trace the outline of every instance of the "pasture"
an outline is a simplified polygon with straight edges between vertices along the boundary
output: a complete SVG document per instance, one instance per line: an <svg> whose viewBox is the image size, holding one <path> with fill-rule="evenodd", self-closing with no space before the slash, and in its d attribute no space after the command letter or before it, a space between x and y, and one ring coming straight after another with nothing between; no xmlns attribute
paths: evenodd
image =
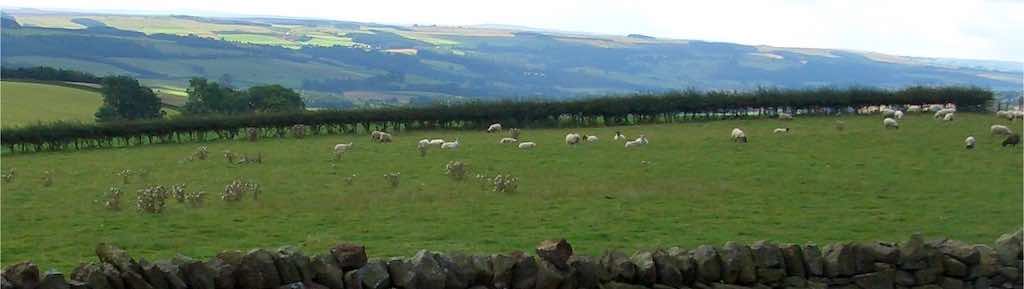
<svg viewBox="0 0 1024 289"><path fill-rule="evenodd" d="M296 245L311 251L322 251L339 240L364 244L372 257L409 255L422 248L483 253L529 250L542 239L567 238L579 254L597 254L605 248L635 249L769 239L779 242L826 242L856 240L903 240L913 231L983 244L1020 227L1024 167L1021 148L1000 148L1002 138L989 135L990 124L1008 124L1020 134L1021 122L1009 123L990 114L959 113L956 122L935 121L929 114L910 114L897 130L883 130L880 116L806 117L787 122L778 120L737 120L599 128L523 129L521 140L538 142L537 148L525 151L496 143L504 134L448 130L397 132L393 144L371 143L366 135L327 135L281 139L209 141L210 159L185 161L203 143L173 144L67 152L5 154L2 159L4 173L16 168L16 179L2 186L3 266L29 258L44 268L55 267L68 271L80 261L94 260L93 249L98 242L112 242L147 260L169 258L178 252L195 257L211 256L221 250ZM134 211L135 191L147 184L168 185L186 183L189 191L205 191L205 206L191 209L171 199L161 215L141 214ZM254 181L263 187L260 199L227 204L219 195L235 177ZM497 193L473 177L477 174L510 174L520 179L517 192ZM432 150L422 158L414 147L420 138L460 138L461 147L453 151ZM123 189L122 211L109 211L96 201L113 185ZM262 164L228 164L221 156L223 150L264 156ZM645 133L651 144L629 151L611 137L619 130L631 138ZM468 164L467 179L455 182L444 175L446 162L460 159ZM562 137L572 131L601 137L599 143L568 147ZM116 173L124 169L149 171L148 175L124 184ZM743 128L751 142L742 145L728 140L732 127ZM355 147L336 162L332 158L334 144L353 142ZM401 173L398 188L390 188L382 175L394 172ZM976 150L964 150L963 139L970 134L978 138ZM40 181L44 171L52 171L53 185L46 187ZM792 128L788 135L771 133L776 126ZM834 129L835 120L845 121L845 130Z"/></svg>
<svg viewBox="0 0 1024 289"><path fill-rule="evenodd" d="M37 122L45 122L61 120L73 120L91 122L95 119L94 113L102 104L102 97L98 92L64 86L40 83L4 81L0 83L0 91L2 95L0 102L2 109L0 120L3 126L13 126L29 124Z"/></svg>

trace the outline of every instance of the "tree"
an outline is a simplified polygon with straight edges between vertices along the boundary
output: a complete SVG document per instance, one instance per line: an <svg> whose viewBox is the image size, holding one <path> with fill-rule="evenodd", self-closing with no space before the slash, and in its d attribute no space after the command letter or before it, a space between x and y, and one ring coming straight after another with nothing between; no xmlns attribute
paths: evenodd
<svg viewBox="0 0 1024 289"><path fill-rule="evenodd" d="M141 86L137 80L129 76L111 76L103 78L101 82L102 88L103 104L95 115L98 121L129 120L161 117L160 109L161 105L160 100L151 89Z"/></svg>
<svg viewBox="0 0 1024 289"><path fill-rule="evenodd" d="M267 85L250 87L247 91L250 107L257 112L274 112L297 111L304 110L305 106L301 97L298 93L291 89L276 85Z"/></svg>
<svg viewBox="0 0 1024 289"><path fill-rule="evenodd" d="M251 111L249 107L248 99L244 94L215 82L210 82L204 78L194 78L189 81L189 88L187 89L188 99L183 109L185 113L192 114L221 113L228 114Z"/></svg>

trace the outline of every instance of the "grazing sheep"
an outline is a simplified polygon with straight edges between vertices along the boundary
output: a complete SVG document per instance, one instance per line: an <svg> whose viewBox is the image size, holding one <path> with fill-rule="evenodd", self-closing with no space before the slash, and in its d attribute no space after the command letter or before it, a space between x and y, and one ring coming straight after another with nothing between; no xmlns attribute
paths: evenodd
<svg viewBox="0 0 1024 289"><path fill-rule="evenodd" d="M966 149L974 149L976 143L976 139L972 136L968 136L965 140Z"/></svg>
<svg viewBox="0 0 1024 289"><path fill-rule="evenodd" d="M488 133L491 133L500 131L502 128L502 127L500 123L496 123L490 125L487 130Z"/></svg>
<svg viewBox="0 0 1024 289"><path fill-rule="evenodd" d="M1020 135L1016 134L1010 134L1001 144L1002 147L1007 147L1005 146L1010 145L1014 147L1018 144L1020 143Z"/></svg>
<svg viewBox="0 0 1024 289"><path fill-rule="evenodd" d="M992 125L990 128L991 133L994 135L1009 135L1013 134L1012 130L1010 130L1007 126L1001 125Z"/></svg>
<svg viewBox="0 0 1024 289"><path fill-rule="evenodd" d="M943 118L948 114L953 113L957 110L949 108L943 108L945 109L940 109L934 113L934 118L938 119L939 118Z"/></svg>
<svg viewBox="0 0 1024 289"><path fill-rule="evenodd" d="M369 136L371 141L379 141L380 137L380 135L384 133L384 132L374 130L376 131L371 132L370 136Z"/></svg>
<svg viewBox="0 0 1024 289"><path fill-rule="evenodd" d="M950 114L946 114L943 118L944 121L953 121L954 119L954 113L948 113Z"/></svg>
<svg viewBox="0 0 1024 289"><path fill-rule="evenodd" d="M1014 119L1024 119L1024 111L1010 111L1008 119L1009 117L1011 121Z"/></svg>
<svg viewBox="0 0 1024 289"><path fill-rule="evenodd" d="M791 120L793 119L793 115L786 113L779 113L778 116L779 119L782 120Z"/></svg>
<svg viewBox="0 0 1024 289"><path fill-rule="evenodd" d="M882 112L883 117L894 117L896 112L896 110L894 110L886 108L887 109L883 109Z"/></svg>
<svg viewBox="0 0 1024 289"><path fill-rule="evenodd" d="M640 136L640 137L634 140L626 142L624 147L628 149L629 148L640 147L638 146L646 145L648 142L647 138L643 135Z"/></svg>
<svg viewBox="0 0 1024 289"><path fill-rule="evenodd" d="M627 139L626 136L621 133L621 131L617 131L614 133L616 133L614 137L612 138L615 140L625 140Z"/></svg>
<svg viewBox="0 0 1024 289"><path fill-rule="evenodd" d="M430 140L428 139L422 139L418 142L417 146L420 147L426 147L430 145Z"/></svg>
<svg viewBox="0 0 1024 289"><path fill-rule="evenodd" d="M500 145L501 144L506 144L513 143L517 142L517 139L508 137L506 137L499 140Z"/></svg>
<svg viewBox="0 0 1024 289"><path fill-rule="evenodd" d="M449 149L453 150L458 148L459 146L459 141L458 139L454 139L456 140L452 142L446 142L441 145L441 149Z"/></svg>
<svg viewBox="0 0 1024 289"><path fill-rule="evenodd" d="M898 123L895 119L889 118L885 118L883 121L883 127L886 128L893 128L897 129L899 128L899 124Z"/></svg>
<svg viewBox="0 0 1024 289"><path fill-rule="evenodd" d="M350 143L344 144L336 144L334 147L334 151L338 152L339 151L340 151L342 152L347 151L352 148L353 143L351 141Z"/></svg>
<svg viewBox="0 0 1024 289"><path fill-rule="evenodd" d="M1006 118L1010 120L1011 120L1014 118L1013 114L1009 111L997 111L996 114L997 117L1002 118Z"/></svg>
<svg viewBox="0 0 1024 289"><path fill-rule="evenodd" d="M523 142L518 144L518 148L521 149L531 149L537 146L535 142Z"/></svg>
<svg viewBox="0 0 1024 289"><path fill-rule="evenodd" d="M731 133L731 139L735 142L740 142L747 143L747 138L745 134L745 132L738 128L734 128Z"/></svg>
<svg viewBox="0 0 1024 289"><path fill-rule="evenodd" d="M912 105L907 108L907 112L915 112L915 113L923 111L920 105Z"/></svg>
<svg viewBox="0 0 1024 289"><path fill-rule="evenodd" d="M598 137L593 135L586 136L586 141L591 143L595 143L599 141L599 139Z"/></svg>
<svg viewBox="0 0 1024 289"><path fill-rule="evenodd" d="M392 142L392 135L388 133L384 132L380 132L378 135L377 140L378 142L383 143L388 143Z"/></svg>
<svg viewBox="0 0 1024 289"><path fill-rule="evenodd" d="M578 144L581 140L581 135L576 133L570 133L565 136L565 143L569 145L574 145Z"/></svg>
<svg viewBox="0 0 1024 289"><path fill-rule="evenodd" d="M786 128L777 128L773 130L773 133L779 134L777 133L787 133L791 130L788 127Z"/></svg>
<svg viewBox="0 0 1024 289"><path fill-rule="evenodd" d="M894 117L897 119L902 119L903 115L904 117L904 112L897 110L894 113Z"/></svg>
<svg viewBox="0 0 1024 289"><path fill-rule="evenodd" d="M429 141L429 145L435 145L439 147L444 143L445 143L445 140L441 139L432 139Z"/></svg>

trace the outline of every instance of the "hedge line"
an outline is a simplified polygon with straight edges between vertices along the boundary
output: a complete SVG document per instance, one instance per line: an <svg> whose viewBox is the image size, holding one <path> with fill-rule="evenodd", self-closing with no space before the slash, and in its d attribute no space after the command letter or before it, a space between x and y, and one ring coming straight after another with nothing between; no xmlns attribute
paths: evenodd
<svg viewBox="0 0 1024 289"><path fill-rule="evenodd" d="M33 151L207 140L209 135L231 140L252 126L262 135L284 137L294 124L310 125L309 134L366 132L372 129L393 130L428 128L479 128L500 121L508 127L539 127L613 125L633 123L664 122L692 119L708 119L775 115L779 110L805 114L826 113L865 106L946 103L956 104L961 110L982 110L993 99L993 92L983 88L958 86L936 87L915 86L897 90L857 87L842 89L827 88L809 89L761 89L750 91L706 91L688 90L654 94L637 94L552 102L530 101L476 102L425 107L403 107L376 109L311 111L292 113L194 117L95 124L60 122L3 129L0 135L3 144L11 151Z"/></svg>

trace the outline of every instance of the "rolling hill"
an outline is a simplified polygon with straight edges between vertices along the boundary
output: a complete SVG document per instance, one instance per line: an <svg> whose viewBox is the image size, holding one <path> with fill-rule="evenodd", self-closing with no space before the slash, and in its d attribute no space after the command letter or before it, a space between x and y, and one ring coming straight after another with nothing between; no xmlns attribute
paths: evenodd
<svg viewBox="0 0 1024 289"><path fill-rule="evenodd" d="M327 20L272 18L213 18L176 15L118 15L7 9L4 16L2 65L12 66L57 66L101 74L131 74L150 85L180 87L191 77L201 76L240 86L274 82L302 90L309 107L340 107L354 102L391 104L429 102L456 97L485 98L558 98L600 94L692 88L703 89L747 89L763 86L791 87L865 85L891 87L914 85L965 84L1001 90L1018 90L1023 83L1019 63L1009 62L906 57L859 51L771 47L690 40L663 39L637 34L622 36L535 30L521 27L494 25L449 27L416 25L404 26Z"/></svg>
<svg viewBox="0 0 1024 289"><path fill-rule="evenodd" d="M94 113L102 104L102 99L99 93L95 91L51 84L25 82L4 81L0 83L0 90L3 94L0 100L1 115L0 120L3 126L14 126L40 122L63 120L72 120L90 122L94 121Z"/></svg>

